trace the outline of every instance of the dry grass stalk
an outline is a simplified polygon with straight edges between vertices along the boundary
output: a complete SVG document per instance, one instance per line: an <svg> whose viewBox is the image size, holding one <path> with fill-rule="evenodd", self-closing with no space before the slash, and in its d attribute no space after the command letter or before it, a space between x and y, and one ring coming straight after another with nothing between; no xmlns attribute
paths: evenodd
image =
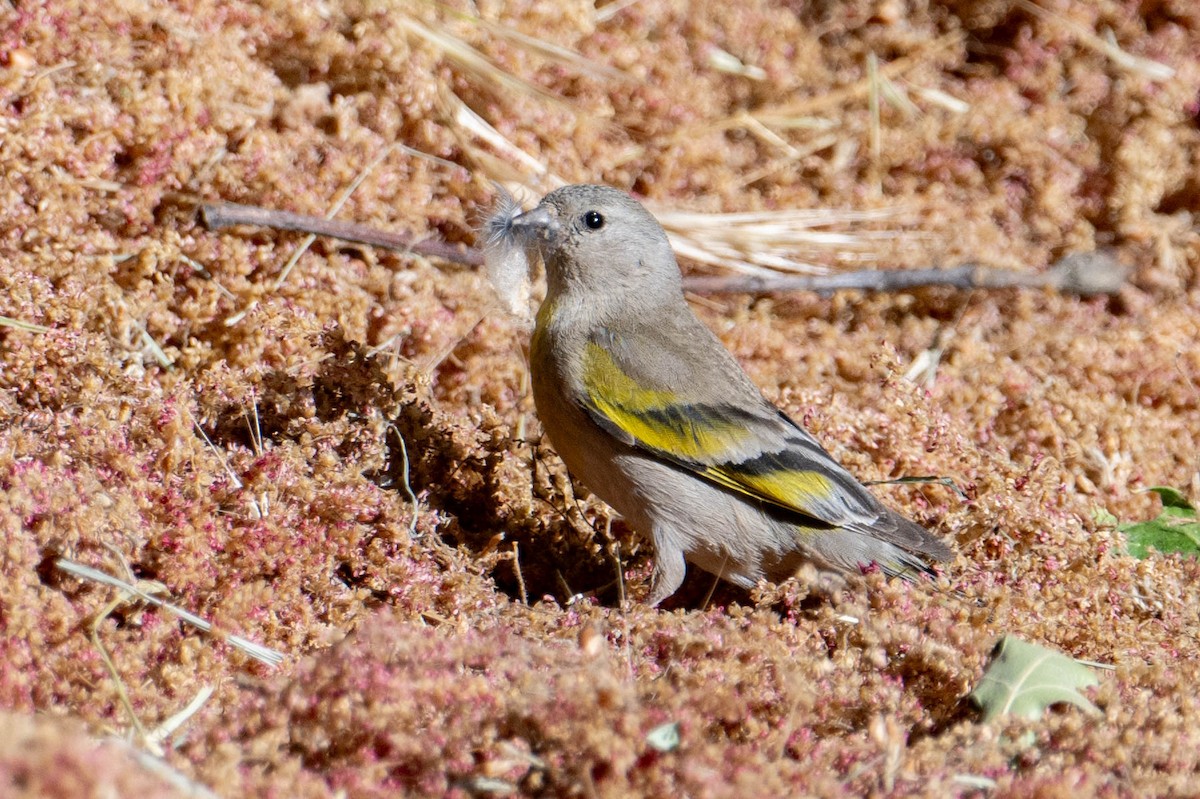
<svg viewBox="0 0 1200 799"><path fill-rule="evenodd" d="M881 175L881 129L879 99L880 91L880 78L878 66L878 59L874 53L869 53L867 59L869 127L870 167L870 182L873 195L877 197L882 194Z"/></svg>
<svg viewBox="0 0 1200 799"><path fill-rule="evenodd" d="M6 316L0 316L0 326L29 332L40 333L48 333L52 328L32 323L26 322Z"/></svg>
<svg viewBox="0 0 1200 799"><path fill-rule="evenodd" d="M774 128L802 127L797 122L807 120L818 114L838 108L851 101L863 99L871 90L871 80L868 75L857 82L810 97L787 103L761 108L750 113L761 124ZM888 80L896 80L910 70L941 52L960 43L962 34L956 31L932 40L927 46L912 54L889 62L879 68L879 77ZM725 119L700 125L690 132L684 131L680 135L693 135L697 129L731 129L743 127L740 113Z"/></svg>
<svg viewBox="0 0 1200 799"><path fill-rule="evenodd" d="M443 31L436 31L409 17L399 20L400 26L415 37L437 48L456 66L469 75L489 85L520 94L539 98L563 106L563 101L539 87L519 78L496 66L471 45Z"/></svg>
<svg viewBox="0 0 1200 799"><path fill-rule="evenodd" d="M1017 4L1020 8L1042 20L1066 30L1076 37L1080 44L1110 59L1117 67L1142 76L1154 81L1166 81L1175 76L1175 69L1160 62L1131 54L1123 50L1112 39L1099 36L1082 25L1061 14L1045 9L1031 0L1018 0Z"/></svg>
<svg viewBox="0 0 1200 799"><path fill-rule="evenodd" d="M59 558L54 562L57 568L73 576L117 588L127 594L171 613L183 621L204 632L217 635L235 648L249 656L269 666L276 666L283 662L285 655L277 650L256 643L240 636L229 634L222 634L214 630L213 625L204 619L190 612L156 597L137 586L98 570L65 558Z"/></svg>
<svg viewBox="0 0 1200 799"><path fill-rule="evenodd" d="M479 27L490 34L571 69L576 73L599 80L630 80L629 76L617 69L597 63L568 48L527 34L502 24L437 3L437 7L449 14ZM490 62L486 62L491 69L503 71ZM479 59L486 59L475 51ZM470 46L459 42L472 51ZM449 36L442 31L442 36Z"/></svg>
<svg viewBox="0 0 1200 799"><path fill-rule="evenodd" d="M563 179L550 173L547 165L522 150L506 138L489 123L471 109L452 91L444 89L438 94L444 120L489 180L504 184L515 183L532 188L541 184L554 188L566 184ZM472 145L472 139L482 140L501 155L503 159L498 159Z"/></svg>
<svg viewBox="0 0 1200 799"><path fill-rule="evenodd" d="M841 260L862 261L872 259L870 249L873 242L895 238L901 233L895 230L844 232L827 229L838 225L894 219L899 209L882 209L861 211L833 209L785 210L716 214L688 212L652 205L651 210L666 229L672 245L678 254L696 262L725 268L745 274L766 275L778 272L815 274L826 270L804 258L828 258L831 253Z"/></svg>

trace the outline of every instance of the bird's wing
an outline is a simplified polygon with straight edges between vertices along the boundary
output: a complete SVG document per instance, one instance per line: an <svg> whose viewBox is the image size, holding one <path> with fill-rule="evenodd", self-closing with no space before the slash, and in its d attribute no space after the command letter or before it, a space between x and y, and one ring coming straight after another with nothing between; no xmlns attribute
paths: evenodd
<svg viewBox="0 0 1200 799"><path fill-rule="evenodd" d="M585 410L600 427L626 443L748 497L830 526L871 525L886 512L870 493L826 453L819 443L753 389L719 343L718 352L737 370L732 403L716 399L722 394L710 383L693 390L674 390L661 380L647 376L643 368L631 368L625 348L613 345L612 337L602 337L585 344L582 373ZM727 371L718 367L706 375L709 381L730 377ZM663 348L652 359L662 361Z"/></svg>

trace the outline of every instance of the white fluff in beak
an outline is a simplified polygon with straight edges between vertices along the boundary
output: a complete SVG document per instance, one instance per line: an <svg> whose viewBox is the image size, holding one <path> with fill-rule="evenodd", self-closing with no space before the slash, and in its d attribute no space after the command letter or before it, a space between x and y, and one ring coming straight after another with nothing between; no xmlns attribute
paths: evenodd
<svg viewBox="0 0 1200 799"><path fill-rule="evenodd" d="M482 231L484 235L484 258L487 277L505 310L527 325L531 324L533 318L530 308L530 264L525 246L513 229L512 222L521 212L521 205L514 196L498 186L498 196L492 212L485 222Z"/></svg>

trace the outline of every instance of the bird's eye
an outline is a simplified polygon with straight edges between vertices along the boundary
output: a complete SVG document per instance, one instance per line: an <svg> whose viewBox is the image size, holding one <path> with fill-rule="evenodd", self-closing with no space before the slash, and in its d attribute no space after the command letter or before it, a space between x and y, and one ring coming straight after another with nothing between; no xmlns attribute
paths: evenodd
<svg viewBox="0 0 1200 799"><path fill-rule="evenodd" d="M595 230L602 228L605 222L603 215L596 211L592 210L585 213L583 217L584 224L590 229Z"/></svg>

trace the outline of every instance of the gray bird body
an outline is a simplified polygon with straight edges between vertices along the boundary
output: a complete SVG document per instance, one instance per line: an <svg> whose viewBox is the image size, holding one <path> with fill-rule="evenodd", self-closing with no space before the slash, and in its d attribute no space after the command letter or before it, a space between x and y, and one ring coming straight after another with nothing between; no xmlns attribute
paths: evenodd
<svg viewBox="0 0 1200 799"><path fill-rule="evenodd" d="M546 266L548 288L531 342L532 387L538 414L548 436L570 471L654 543L656 562L648 604L657 604L680 587L687 562L746 588L763 578L781 582L807 560L823 570L848 574L875 562L887 573L906 575L928 570L928 560L949 560L953 551L921 527L883 506L806 432L775 407L761 393L711 331L696 318L683 297L678 268L663 229L643 207L620 191L600 186L569 186L547 195L538 207L511 220L511 232L523 246L537 250Z"/></svg>

